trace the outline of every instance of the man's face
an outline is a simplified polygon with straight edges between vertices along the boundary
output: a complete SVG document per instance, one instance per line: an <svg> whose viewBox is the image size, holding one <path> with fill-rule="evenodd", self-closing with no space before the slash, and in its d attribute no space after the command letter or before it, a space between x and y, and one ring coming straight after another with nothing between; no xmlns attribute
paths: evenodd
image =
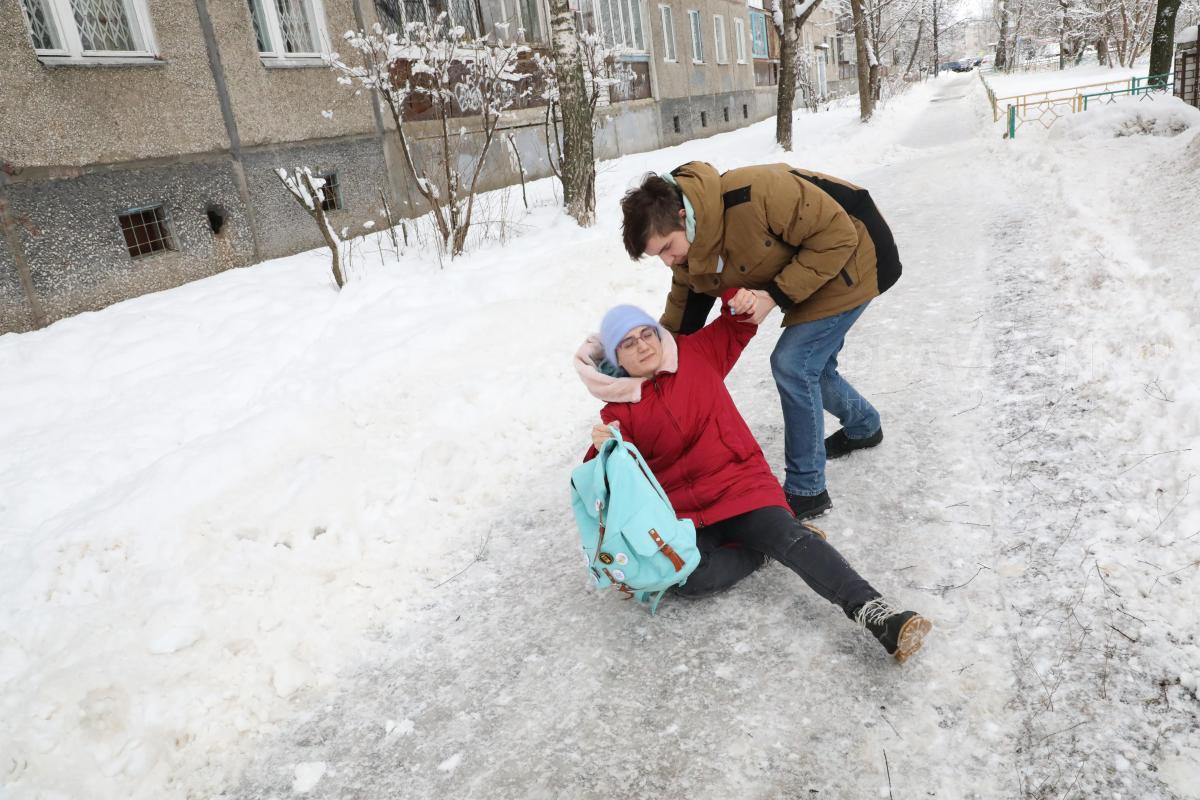
<svg viewBox="0 0 1200 800"><path fill-rule="evenodd" d="M647 240L645 255L659 258L669 267L677 266L686 262L690 244L687 239L686 230L682 228L666 234L651 234ZM681 225L685 224L686 213L681 209L679 215Z"/></svg>

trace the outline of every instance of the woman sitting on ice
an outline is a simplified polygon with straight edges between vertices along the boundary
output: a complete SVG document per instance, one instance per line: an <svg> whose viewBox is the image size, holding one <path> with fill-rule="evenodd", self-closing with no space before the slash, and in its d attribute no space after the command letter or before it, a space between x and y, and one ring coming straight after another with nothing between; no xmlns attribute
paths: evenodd
<svg viewBox="0 0 1200 800"><path fill-rule="evenodd" d="M696 523L701 562L684 584L672 590L681 597L702 598L727 589L760 567L768 555L798 574L815 592L841 608L848 617L871 632L897 661L903 662L919 649L932 624L916 612L899 610L885 601L816 530L795 520L781 487L724 385L724 379L758 328L731 315L730 303L739 308L743 290L729 291L719 317L698 332L674 339L640 308L625 305L612 308L603 319L599 336L590 337L576 355L575 366L591 394L606 403L591 438L597 447L611 435L607 425L617 424L624 439L635 444L664 488L677 514Z"/></svg>

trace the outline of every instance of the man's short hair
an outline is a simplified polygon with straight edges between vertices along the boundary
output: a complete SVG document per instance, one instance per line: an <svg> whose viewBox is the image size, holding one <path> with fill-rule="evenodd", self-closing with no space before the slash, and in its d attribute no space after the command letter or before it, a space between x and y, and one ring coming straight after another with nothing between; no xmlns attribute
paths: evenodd
<svg viewBox="0 0 1200 800"><path fill-rule="evenodd" d="M625 249L633 260L638 260L645 253L648 240L652 235L663 236L684 228L678 213L683 209L682 192L675 186L655 173L649 173L638 187L627 192L620 202L623 214L622 233Z"/></svg>

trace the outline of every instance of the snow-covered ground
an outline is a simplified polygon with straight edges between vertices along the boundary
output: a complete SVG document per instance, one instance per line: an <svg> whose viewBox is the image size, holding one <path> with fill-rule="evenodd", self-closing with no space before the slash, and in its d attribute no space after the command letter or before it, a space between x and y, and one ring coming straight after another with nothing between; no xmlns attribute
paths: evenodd
<svg viewBox="0 0 1200 800"><path fill-rule="evenodd" d="M601 165L598 226L581 231L554 209L546 181L530 186L534 210L516 221L516 236L441 268L418 247L386 266L363 253L345 290L336 293L319 251L234 272L0 340L0 792L15 798L379 798L1199 797L1200 511L1189 484L1200 477L1200 273L1197 255L1200 114L1167 97L1153 104L1178 122L1141 136L1133 107L1116 106L1063 120L1046 135L1002 142L977 76L965 73L918 86L861 127L851 107L797 119L796 153L778 152L767 124ZM723 168L784 159L868 186L897 234L906 274L857 324L843 357L846 372L882 411L888 436L881 448L829 465L835 511L820 522L838 548L885 593L936 622L925 650L901 668L778 564L711 602L665 604L656 617L584 588L565 485L598 408L570 371L570 354L609 304L629 300L657 310L667 285L661 265L630 263L619 245L616 199L644 172L699 158ZM782 465L781 420L767 360L778 329L768 324L732 374L731 389L775 466Z"/></svg>

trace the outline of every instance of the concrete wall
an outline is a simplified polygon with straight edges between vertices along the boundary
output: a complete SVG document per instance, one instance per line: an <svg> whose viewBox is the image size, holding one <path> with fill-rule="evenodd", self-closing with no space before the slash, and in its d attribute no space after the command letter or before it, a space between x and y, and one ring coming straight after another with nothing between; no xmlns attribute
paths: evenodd
<svg viewBox="0 0 1200 800"><path fill-rule="evenodd" d="M352 234L364 232L360 224L371 219L382 228L385 217L377 212L379 206L378 189L388 187L388 175L379 141L373 134L291 143L249 149L244 152L243 160L251 203L255 211L260 259L275 258L325 245L312 219L282 186L274 170L306 165L315 172L336 171L338 180L338 189L344 208L329 215L336 229L350 228Z"/></svg>
<svg viewBox="0 0 1200 800"><path fill-rule="evenodd" d="M83 311L97 309L129 297L168 288L254 261L250 227L235 185L230 159L219 155L187 162L96 172L72 178L10 184L6 190L12 214L28 219L35 229L16 227L38 299L50 320ZM177 249L131 259L118 220L118 214L132 207L162 203L171 216ZM212 233L205 210L211 205L220 205L228 216L219 236ZM19 319L10 321L6 316L2 330L24 329ZM0 286L10 285L7 266L0 269ZM9 297L12 290L0 288L0 296Z"/></svg>
<svg viewBox="0 0 1200 800"><path fill-rule="evenodd" d="M38 62L17 0L0 0L0 100L0 157L20 167L66 167L164 157L181 153L216 152L229 147L194 0L156 0L152 4L152 20L162 60L131 66L47 66ZM244 7L246 3L229 2L230 6Z"/></svg>
<svg viewBox="0 0 1200 800"><path fill-rule="evenodd" d="M338 85L334 71L319 61L306 66L274 67L259 57L248 3L243 0L207 0L219 47L230 98L242 145L248 147L376 132L367 92L355 97L354 88ZM342 39L344 31L358 28L350 0L324 0L328 46L350 60L351 54ZM374 3L365 0L364 9L373 13ZM332 119L323 118L321 111L333 111ZM375 20L372 15L366 22L369 26Z"/></svg>
<svg viewBox="0 0 1200 800"><path fill-rule="evenodd" d="M746 3L727 0L648 0L647 7L650 35L648 43L656 71L658 95L661 99L682 98L712 94L726 94L754 89L753 67L750 61L750 22ZM662 16L659 9L663 4L672 7L677 58L675 62L665 61ZM704 64L693 64L691 30L688 10L700 11L704 50ZM727 64L717 64L713 16L718 14L725 17ZM745 28L747 64L738 64L734 37L736 30L734 19L744 19Z"/></svg>

